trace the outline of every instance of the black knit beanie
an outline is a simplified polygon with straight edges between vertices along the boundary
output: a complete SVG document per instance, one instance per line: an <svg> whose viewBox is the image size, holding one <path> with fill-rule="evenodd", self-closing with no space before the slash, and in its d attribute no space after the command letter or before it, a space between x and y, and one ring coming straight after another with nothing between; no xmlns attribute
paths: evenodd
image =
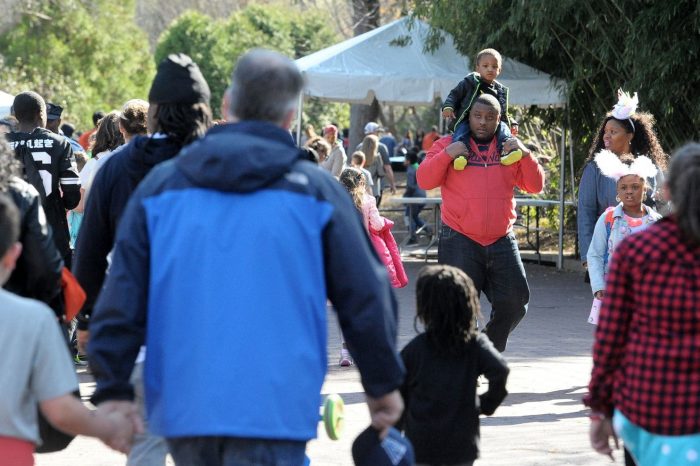
<svg viewBox="0 0 700 466"><path fill-rule="evenodd" d="M180 53L170 55L160 63L149 93L149 102L160 104L185 104L204 103L209 104L210 96L210 89L199 68L189 56Z"/></svg>

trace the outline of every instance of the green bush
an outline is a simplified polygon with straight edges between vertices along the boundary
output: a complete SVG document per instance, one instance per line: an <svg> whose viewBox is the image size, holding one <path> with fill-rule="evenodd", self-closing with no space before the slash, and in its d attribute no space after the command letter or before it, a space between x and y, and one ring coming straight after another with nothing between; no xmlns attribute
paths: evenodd
<svg viewBox="0 0 700 466"><path fill-rule="evenodd" d="M73 122L83 129L92 128L92 113L98 109L106 111L120 108L125 101L134 98L146 98L154 70L145 34L134 23L134 0L115 2L103 0L82 1L78 0L45 0L29 2L25 7L20 20L14 28L0 37L0 49L2 56L0 79L4 90L14 93L33 89L46 99L64 107L64 120Z"/></svg>
<svg viewBox="0 0 700 466"><path fill-rule="evenodd" d="M175 20L163 33L159 39L155 54L156 64L170 53L182 52L189 55L197 62L209 84L212 92L212 109L219 118L220 105L224 91L229 84L233 66L240 55L255 47L263 47L278 51L296 59L333 44L338 40L330 25L330 16L320 12L301 12L295 9L278 5L252 5L227 18L215 19L198 12L188 11ZM305 103L303 120L318 127L330 121L336 121L345 126L349 119L348 107L340 104L320 102L314 98Z"/></svg>

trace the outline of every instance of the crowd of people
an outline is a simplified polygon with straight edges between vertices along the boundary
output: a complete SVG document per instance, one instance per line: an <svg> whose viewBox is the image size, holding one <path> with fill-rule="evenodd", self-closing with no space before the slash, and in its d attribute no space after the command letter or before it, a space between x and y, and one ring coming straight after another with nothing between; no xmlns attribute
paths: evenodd
<svg viewBox="0 0 700 466"><path fill-rule="evenodd" d="M517 134L517 123L508 120L508 89L497 81L503 61L496 49L483 49L476 58L476 69L453 89L441 110L455 132L440 136L436 128L397 140L374 121L365 123L363 141L351 151L337 124L324 125L320 136L308 125L298 146L290 132L304 81L294 61L278 53L256 48L239 58L221 104L223 122L213 122L209 87L197 64L184 54L172 54L160 63L146 100L129 100L118 110L93 114L94 127L75 140L75 128L61 122L63 109L29 90L14 97L13 116L0 122L7 142L0 141L0 342L4 357L0 362L0 458L10 466L32 465L36 446L53 446L52 428L70 436L91 435L128 455L128 465L164 464L169 453L178 465L304 465L307 442L316 436L321 386L326 375L327 306L336 311L343 341L339 365L358 367L372 424L352 448L357 464L472 465L478 457L479 415L492 415L507 395L508 366L504 357L510 335L529 310L530 291L513 228L516 219L514 187L531 194L543 191L545 171ZM584 401L591 409L590 441L596 452L612 455L611 439L624 439L626 465L689 464L700 457L700 144L687 144L668 159L655 134L653 116L637 111L638 99L620 91L617 105L603 120L583 170L579 192L578 231L582 261L590 281L597 326L589 391ZM423 329L402 351L396 351L398 304L393 290L409 283L389 220L378 211L384 190L398 191L390 155L404 154L407 179L405 196L424 198L426 190L441 188L441 225L426 225L416 203L405 210L411 243L420 229L439 228L438 264L423 268L416 281L416 318ZM74 364L89 365L96 382L90 412L75 395L78 387ZM382 439L398 442L401 462L376 462L372 448L382 449ZM482 292L492 306L484 329L478 328ZM479 383L489 386L477 396Z"/></svg>
<svg viewBox="0 0 700 466"><path fill-rule="evenodd" d="M312 124L306 126L301 141L304 148L310 152L310 157L339 180L346 168L355 168L361 171L364 179L364 189L371 195L376 207L380 206L387 183L391 194L397 193L397 185L392 165L391 157L402 160L407 173L406 186L403 197L425 197L425 191L418 186L416 178L417 167L435 142L441 137L436 126L427 134L419 132L420 136L413 138L410 129L399 143L391 132L383 128L377 122L368 122L364 127L364 138L354 151L350 153L348 138L340 139L338 127L334 123L323 127L323 136L318 136ZM418 244L418 232L423 232L428 235L433 231L420 216L424 204L409 204L405 207L404 222L409 235L404 244L409 245Z"/></svg>

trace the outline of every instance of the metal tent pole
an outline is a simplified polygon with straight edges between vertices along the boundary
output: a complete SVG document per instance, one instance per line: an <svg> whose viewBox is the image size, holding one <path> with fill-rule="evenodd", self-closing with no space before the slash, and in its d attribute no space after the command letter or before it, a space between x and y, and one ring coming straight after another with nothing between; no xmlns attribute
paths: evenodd
<svg viewBox="0 0 700 466"><path fill-rule="evenodd" d="M575 183L574 168L574 159L573 136L571 130L572 126L571 125L570 108L567 112L568 118L568 127L570 128L569 135L569 151L570 173L571 195L571 201L574 206L577 206L577 196Z"/></svg>
<svg viewBox="0 0 700 466"><path fill-rule="evenodd" d="M297 146L301 147L301 129L303 109L303 101L304 97L303 92L299 94L299 98L297 112L297 121L296 136L296 140Z"/></svg>
<svg viewBox="0 0 700 466"><path fill-rule="evenodd" d="M563 239L564 219L565 197L565 189L566 155L566 125L562 124L561 149L560 172L560 181L559 204L560 209L559 212L559 226L558 249L557 269L561 270L563 267Z"/></svg>

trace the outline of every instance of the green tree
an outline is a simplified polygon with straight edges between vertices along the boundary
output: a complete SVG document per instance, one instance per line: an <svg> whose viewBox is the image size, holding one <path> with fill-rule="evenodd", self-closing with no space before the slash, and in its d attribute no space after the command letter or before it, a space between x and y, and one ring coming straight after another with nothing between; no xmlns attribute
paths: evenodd
<svg viewBox="0 0 700 466"><path fill-rule="evenodd" d="M161 35L155 53L155 59L157 63L170 53L184 52L191 56L199 65L212 90L211 104L216 115L219 111L219 106L224 92L229 83L233 66L239 56L254 47L263 47L279 51L293 58L299 58L336 42L337 38L331 26L329 16L321 12L303 11L278 5L252 5L227 18L215 19L200 13L189 11L177 18ZM304 120L318 126L333 120L345 125L348 118L344 116L343 106L311 100L305 105Z"/></svg>
<svg viewBox="0 0 700 466"><path fill-rule="evenodd" d="M0 37L0 51L3 61L0 71L0 81L7 90L14 93L34 89L46 99L65 107L64 120L69 120L84 128L92 127L91 115L97 109L108 110L120 107L126 100L146 97L154 71L145 35L134 23L134 0L115 2L104 0L44 0L27 2L20 20L15 27Z"/></svg>
<svg viewBox="0 0 700 466"><path fill-rule="evenodd" d="M603 115L616 103L616 90L621 87L628 91L639 92L641 110L650 111L657 118L657 130L664 148L669 150L689 139L697 139L700 134L700 93L693 91L700 86L700 78L695 71L700 63L698 40L700 29L699 3L689 0L662 2L631 0L590 1L558 0L517 1L513 0L457 0L449 2L434 2L430 0L414 0L414 14L430 21L432 25L454 34L456 44L460 51L471 57L481 48L494 47L508 57L516 59L566 81L573 132L579 168ZM428 42L429 47L440 41L438 32Z"/></svg>
<svg viewBox="0 0 700 466"><path fill-rule="evenodd" d="M159 63L171 53L184 53L190 56L199 66L212 91L211 103L214 111L218 112L217 106L221 99L229 80L233 64L227 56L229 42L226 37L225 24L201 13L193 11L187 11L175 20L164 32L160 38L154 55L155 63Z"/></svg>

